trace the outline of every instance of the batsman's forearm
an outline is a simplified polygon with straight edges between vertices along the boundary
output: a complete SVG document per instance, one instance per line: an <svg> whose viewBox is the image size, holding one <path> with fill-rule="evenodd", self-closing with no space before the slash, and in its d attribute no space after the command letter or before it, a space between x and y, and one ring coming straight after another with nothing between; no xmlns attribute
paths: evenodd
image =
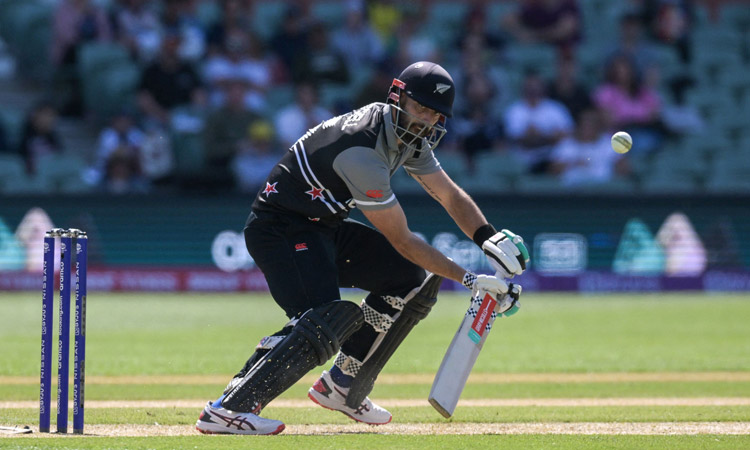
<svg viewBox="0 0 750 450"><path fill-rule="evenodd" d="M396 242L391 242L396 250L403 256L412 262L430 272L460 282L462 282L466 270L449 259L436 249L412 233L410 233L410 236L402 241Z"/></svg>
<svg viewBox="0 0 750 450"><path fill-rule="evenodd" d="M474 232L480 227L488 223L486 218L471 197L461 189L459 187L450 201L444 205L445 209L466 236L473 238Z"/></svg>

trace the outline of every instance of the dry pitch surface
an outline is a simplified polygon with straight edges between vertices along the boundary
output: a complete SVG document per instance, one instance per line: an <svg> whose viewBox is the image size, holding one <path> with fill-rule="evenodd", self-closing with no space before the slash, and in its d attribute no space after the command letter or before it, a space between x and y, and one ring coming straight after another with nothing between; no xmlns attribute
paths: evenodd
<svg viewBox="0 0 750 450"><path fill-rule="evenodd" d="M288 425L283 434L300 435L322 435L370 433L400 435L479 434L568 434L591 435L686 435L705 434L750 435L750 422L644 422L516 423L454 423L450 422L427 424L400 423L396 422L378 428L357 423L329 425ZM639 397L635 398L541 398L462 400L460 406L520 407L525 406L558 407L625 406L750 406L750 397ZM573 383L663 381L750 381L750 372L737 372L666 373L521 374L473 374L471 383L538 383L561 382ZM180 436L198 434L192 425L97 425L86 426L86 436ZM219 384L225 380L224 376L133 376L129 377L91 377L91 384L148 384L171 383L175 384L214 383ZM86 402L86 408L194 408L198 410L204 406L205 400L186 399L180 400L131 401L121 400L96 400ZM397 384L429 382L427 375L384 375L379 382L386 384ZM383 399L379 402L386 407L420 407L429 405L426 399ZM306 408L312 405L307 399L277 399L272 406L287 408ZM0 401L0 409L38 407L36 401ZM0 382L7 384L26 384L36 382L35 377L0 377ZM56 434L40 434L33 426L30 434L0 434L5 437L48 437ZM315 376L308 376L300 382L314 381Z"/></svg>
<svg viewBox="0 0 750 450"><path fill-rule="evenodd" d="M500 423L478 424L453 423L431 424L402 424L394 423L378 427L354 423L345 425L288 425L283 434L300 435L324 435L373 433L391 435L429 435L452 434L468 435L487 434L556 434L579 435L692 435L701 434L746 435L750 434L750 422L651 422L609 423L587 422L585 423L520 423L508 424ZM87 425L85 436L178 436L198 434L193 426L183 425L166 426L160 425ZM33 432L28 434L0 434L0 436L31 437L55 437L54 433L38 434L38 429L32 428Z"/></svg>

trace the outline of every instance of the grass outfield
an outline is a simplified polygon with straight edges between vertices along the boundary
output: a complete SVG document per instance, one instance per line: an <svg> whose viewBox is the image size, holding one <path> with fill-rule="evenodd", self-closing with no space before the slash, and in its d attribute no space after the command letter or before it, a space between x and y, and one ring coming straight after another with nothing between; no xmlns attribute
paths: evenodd
<svg viewBox="0 0 750 450"><path fill-rule="evenodd" d="M361 427L342 415L312 406L304 395L319 371L314 371L268 407L263 414L286 422L288 429L277 437L200 436L192 428L203 402L215 397L244 361L260 337L278 330L286 318L266 295L91 294L88 307L86 413L87 433L102 436L52 437L36 433L11 437L0 433L0 448L251 448L262 442L262 448L363 448L369 446L403 448L465 448L495 446L507 448L750 448L750 302L746 296L689 294L579 296L575 295L525 295L521 312L512 318L498 320L472 374L454 418L445 420L425 402L434 374L468 304L466 296L444 293L428 319L411 334L382 375L371 396L394 413L394 423L380 428ZM35 293L1 293L0 306L0 426L37 425L40 311L40 296ZM346 295L356 301L358 294Z"/></svg>

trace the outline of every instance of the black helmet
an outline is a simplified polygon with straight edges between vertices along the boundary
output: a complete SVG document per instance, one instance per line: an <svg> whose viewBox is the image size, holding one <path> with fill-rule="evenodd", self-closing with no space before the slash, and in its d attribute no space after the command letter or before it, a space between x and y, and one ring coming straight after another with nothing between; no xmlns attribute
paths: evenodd
<svg viewBox="0 0 750 450"><path fill-rule="evenodd" d="M421 61L412 64L402 71L398 79L394 79L386 102L396 107L397 113L394 125L399 139L409 147L416 149L420 151L434 148L445 134L445 117L452 117L452 111L455 94L455 87L452 78L448 72L439 65L431 62ZM439 112L442 116L436 124L429 128L425 127L423 132L416 134L409 131L409 126L401 123L401 112L411 121L418 120L414 118L401 108L400 97L402 92L420 104ZM426 139L426 146L421 142Z"/></svg>
<svg viewBox="0 0 750 450"><path fill-rule="evenodd" d="M439 65L431 62L421 61L410 65L402 71L398 79L405 84L404 92L411 98L415 100L421 104L437 111L449 118L452 117L452 111L455 94L455 88L453 80L449 73L445 69Z"/></svg>

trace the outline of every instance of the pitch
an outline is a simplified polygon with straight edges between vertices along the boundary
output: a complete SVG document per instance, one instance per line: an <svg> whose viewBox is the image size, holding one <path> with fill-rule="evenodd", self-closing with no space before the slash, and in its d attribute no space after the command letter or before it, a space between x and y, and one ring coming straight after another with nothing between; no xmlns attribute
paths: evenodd
<svg viewBox="0 0 750 450"><path fill-rule="evenodd" d="M472 448L497 445L506 448L745 448L750 447L750 357L750 303L744 295L675 294L646 296L637 294L588 296L530 293L523 298L521 311L513 317L498 319L470 377L452 420L443 419L426 401L431 384L444 352L469 303L466 295L442 294L431 314L398 350L371 395L394 413L393 424L375 428L354 423L342 415L315 406L306 397L307 388L320 373L314 371L268 407L263 415L287 422L287 431L276 437L199 436L192 426L206 400L216 397L261 336L276 329L285 319L267 295L224 295L104 294L93 292L89 298L86 436L82 437L0 433L0 448L256 448L260 439L264 448L366 448ZM3 293L0 304L0 426L36 428L38 418L40 297L35 292ZM356 301L360 296L352 291L347 297Z"/></svg>

